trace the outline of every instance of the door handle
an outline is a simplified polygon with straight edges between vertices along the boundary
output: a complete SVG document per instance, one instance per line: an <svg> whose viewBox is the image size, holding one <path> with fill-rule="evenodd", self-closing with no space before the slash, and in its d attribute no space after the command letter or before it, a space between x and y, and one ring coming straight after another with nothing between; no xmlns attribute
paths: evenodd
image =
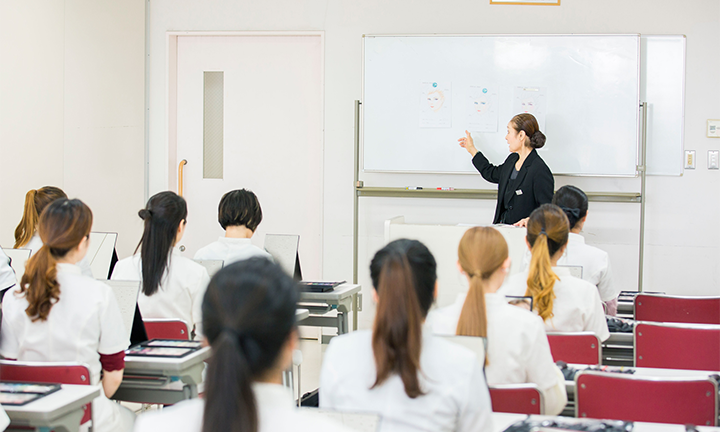
<svg viewBox="0 0 720 432"><path fill-rule="evenodd" d="M184 167L187 163L187 159L183 159L179 164L178 171L178 194L179 196L183 196L184 174Z"/></svg>

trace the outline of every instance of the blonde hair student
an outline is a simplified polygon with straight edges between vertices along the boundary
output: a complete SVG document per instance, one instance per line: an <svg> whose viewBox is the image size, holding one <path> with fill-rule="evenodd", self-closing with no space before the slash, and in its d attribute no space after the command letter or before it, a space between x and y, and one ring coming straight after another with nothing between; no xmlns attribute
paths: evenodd
<svg viewBox="0 0 720 432"><path fill-rule="evenodd" d="M144 222L144 232L134 255L119 261L113 270L112 279L142 281L142 292L138 300L138 305L143 318L163 318L184 320L192 330L194 326L197 335L201 334L201 304L204 292L210 279L205 267L183 256L175 249L175 245L182 239L187 221L187 208L185 200L173 192L168 191L158 193L149 199L145 208L137 213Z"/></svg>
<svg viewBox="0 0 720 432"><path fill-rule="evenodd" d="M43 245L28 262L19 289L12 289L4 296L0 348L3 357L26 361L59 362L78 362L88 364L90 371L90 384L102 386L103 393L93 401L93 429L100 431L131 431L135 416L131 411L109 400L121 383L124 369L124 352L129 342L116 298L108 285L82 274L77 264L86 254L93 217L89 208L79 200L57 199L46 207L38 221L38 229Z"/></svg>
<svg viewBox="0 0 720 432"><path fill-rule="evenodd" d="M316 432L345 431L342 425L336 425L322 418L296 408L290 390L282 385L282 374L291 364L293 351L297 343L296 304L298 300L298 287L279 267L266 259L257 257L232 264L219 271L212 279L203 300L203 327L212 350L205 381L206 390L204 399L192 399L155 413L140 415L135 432L153 432L161 430L196 432L272 432L279 431Z"/></svg>
<svg viewBox="0 0 720 432"><path fill-rule="evenodd" d="M381 431L450 431L489 430L491 426L491 410L489 394L483 375L481 365L475 354L469 350L423 330L424 321L436 295L436 262L427 247L418 241L402 239L392 242L376 253L370 265L370 272L377 300L377 310L372 331L359 331L334 338L327 349L322 366L320 380L320 407L348 411L372 412L382 415Z"/></svg>
<svg viewBox="0 0 720 432"><path fill-rule="evenodd" d="M568 241L569 225L566 215L560 208L552 204L544 204L532 213L527 224L526 242L533 255L528 269L511 277L500 291L506 295L533 297L534 311L543 319L547 331L592 331L603 341L610 337L601 301L596 287L588 282L572 276L567 268L557 267L557 263L565 250Z"/></svg>
<svg viewBox="0 0 720 432"><path fill-rule="evenodd" d="M503 283L510 267L507 244L501 233L491 227L477 227L469 229L463 236L458 247L458 265L470 284L468 293L459 295L454 304L431 312L428 318L429 324L436 334L487 337L487 363L484 370L489 385L524 383L535 383L543 394L543 414L556 415L562 411L567 401L564 377L553 361L543 323L539 317L528 311L508 304L507 299L497 291Z"/></svg>
<svg viewBox="0 0 720 432"><path fill-rule="evenodd" d="M39 250L42 245L40 238L37 234L37 228L40 215L46 206L58 199L67 197L64 191L59 188L52 186L46 186L36 190L34 188L26 193L22 218L15 230L14 234L15 240L14 248L26 248L31 249L33 254Z"/></svg>

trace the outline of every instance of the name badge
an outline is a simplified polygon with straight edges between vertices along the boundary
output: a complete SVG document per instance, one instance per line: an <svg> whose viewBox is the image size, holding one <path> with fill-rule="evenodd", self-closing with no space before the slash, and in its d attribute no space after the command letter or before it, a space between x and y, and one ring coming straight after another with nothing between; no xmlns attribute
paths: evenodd
<svg viewBox="0 0 720 432"><path fill-rule="evenodd" d="M522 190L516 190L515 192L518 196L523 194Z"/></svg>

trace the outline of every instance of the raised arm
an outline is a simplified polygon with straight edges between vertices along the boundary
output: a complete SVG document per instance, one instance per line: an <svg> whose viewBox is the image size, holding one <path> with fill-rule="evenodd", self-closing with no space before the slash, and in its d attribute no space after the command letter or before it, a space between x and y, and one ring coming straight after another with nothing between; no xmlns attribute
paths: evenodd
<svg viewBox="0 0 720 432"><path fill-rule="evenodd" d="M473 140L469 131L465 130L466 136L458 139L458 141L461 147L465 148L472 157L472 163L485 180L495 184L499 183L500 177L501 166L496 166L490 163L484 155L475 148Z"/></svg>

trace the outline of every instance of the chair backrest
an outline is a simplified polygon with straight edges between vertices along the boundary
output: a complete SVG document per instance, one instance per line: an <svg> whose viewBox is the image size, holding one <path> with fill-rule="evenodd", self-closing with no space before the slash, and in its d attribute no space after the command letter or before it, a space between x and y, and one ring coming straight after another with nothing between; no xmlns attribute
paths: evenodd
<svg viewBox="0 0 720 432"><path fill-rule="evenodd" d="M717 416L718 384L710 378L703 379L697 378L693 379L640 377L626 374L588 371L582 371L576 377L576 417L586 417L600 419L612 419L630 421L702 425L712 426L717 424Z"/></svg>
<svg viewBox="0 0 720 432"><path fill-rule="evenodd" d="M492 405L492 411L496 412L526 414L543 414L544 406L542 395L536 384L526 383L528 384L512 384L489 387L490 394Z"/></svg>
<svg viewBox="0 0 720 432"><path fill-rule="evenodd" d="M486 356L486 338L482 337L468 336L459 336L453 335L449 336L444 335L438 336L451 342L466 347L475 353L481 365L484 367Z"/></svg>
<svg viewBox="0 0 720 432"><path fill-rule="evenodd" d="M86 256L88 257L89 264L94 278L99 279L104 279L108 278L111 263L117 240L118 233L104 232L90 232L89 244Z"/></svg>
<svg viewBox="0 0 720 432"><path fill-rule="evenodd" d="M210 277L214 277L212 276L224 267L224 260L193 260L205 267Z"/></svg>
<svg viewBox="0 0 720 432"><path fill-rule="evenodd" d="M712 371L720 371L720 325L674 324L640 322L636 324L634 331L634 345L635 367L682 369Z"/></svg>
<svg viewBox="0 0 720 432"><path fill-rule="evenodd" d="M131 334L135 312L139 294L141 282L139 281L102 280L102 282L110 286L112 289L119 306L128 339L129 339Z"/></svg>
<svg viewBox="0 0 720 432"><path fill-rule="evenodd" d="M2 249L5 253L11 260L11 266L15 272L18 282L20 281L23 274L25 270L25 265L31 254L31 249Z"/></svg>
<svg viewBox="0 0 720 432"><path fill-rule="evenodd" d="M708 324L720 325L720 297L669 296L665 295L643 293L636 296L634 300L634 316L636 321Z"/></svg>
<svg viewBox="0 0 720 432"><path fill-rule="evenodd" d="M0 360L0 379L4 381L38 383L55 383L64 384L87 385L91 385L91 377L88 365L77 363L64 363L24 362ZM85 412L80 424L84 424L92 419L91 410L91 404L87 404L84 408Z"/></svg>
<svg viewBox="0 0 720 432"><path fill-rule="evenodd" d="M164 339L185 340L189 340L190 336L187 323L183 320L177 319L143 319L148 338L149 339Z"/></svg>
<svg viewBox="0 0 720 432"><path fill-rule="evenodd" d="M554 361L563 361L567 363L573 363L593 365L600 365L602 357L602 350L599 338L592 332L574 332L572 333L547 333L548 340Z"/></svg>

